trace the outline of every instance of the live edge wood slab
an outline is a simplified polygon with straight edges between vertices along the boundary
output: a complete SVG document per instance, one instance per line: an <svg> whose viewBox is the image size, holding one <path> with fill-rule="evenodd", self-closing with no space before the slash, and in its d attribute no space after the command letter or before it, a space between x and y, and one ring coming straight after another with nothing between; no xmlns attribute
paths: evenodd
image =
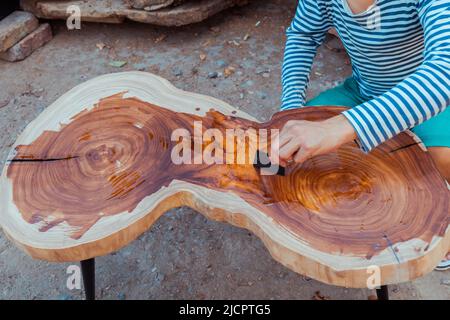
<svg viewBox="0 0 450 320"><path fill-rule="evenodd" d="M362 153L355 143L347 144L334 153L310 159L306 163L288 168L287 176L261 176L251 163L240 165L212 164L174 165L169 155L177 142L170 139L172 130L183 127L192 134L194 121L202 121L203 129L216 128L223 132L227 128L281 128L286 121L292 119L322 120L342 112L342 107L316 107L276 113L268 123L261 123L249 115L213 98L178 90L165 80L149 73L126 72L101 76L79 85L62 96L26 127L11 150L0 180L0 225L9 238L34 258L57 262L84 260L119 250L150 228L157 219L171 208L189 206L210 218L250 230L263 241L273 258L292 270L326 283L348 287L366 287L372 265L380 268L382 285L408 281L429 273L450 248L450 233L449 190L426 151L411 133L403 133L368 154Z"/></svg>

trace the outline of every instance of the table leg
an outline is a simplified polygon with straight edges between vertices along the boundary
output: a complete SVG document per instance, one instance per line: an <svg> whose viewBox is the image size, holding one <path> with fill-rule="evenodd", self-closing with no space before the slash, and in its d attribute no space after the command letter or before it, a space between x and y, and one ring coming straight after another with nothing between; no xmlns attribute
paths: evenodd
<svg viewBox="0 0 450 320"><path fill-rule="evenodd" d="M376 289L378 300L389 300L389 292L388 287L389 286L385 285L383 286L382 286L378 289Z"/></svg>
<svg viewBox="0 0 450 320"><path fill-rule="evenodd" d="M91 259L81 261L80 264L81 264L81 268L82 274L85 293L86 300L95 300L95 258L91 258Z"/></svg>

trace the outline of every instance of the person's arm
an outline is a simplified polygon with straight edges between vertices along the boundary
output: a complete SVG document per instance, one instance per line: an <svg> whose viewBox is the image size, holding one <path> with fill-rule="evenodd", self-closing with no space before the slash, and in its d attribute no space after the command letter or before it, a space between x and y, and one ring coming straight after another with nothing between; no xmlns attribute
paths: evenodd
<svg viewBox="0 0 450 320"><path fill-rule="evenodd" d="M279 153L280 163L284 165L291 158L300 163L314 156L333 151L358 136L362 149L367 152L392 137L429 119L446 109L450 102L450 0L418 0L417 8L424 31L425 37L424 63L414 73L391 90L379 97L344 112L338 116L322 122L315 123L307 121L292 121L282 129L279 136L280 142L279 150L272 149L271 154ZM277 157L270 157L273 162L278 161Z"/></svg>
<svg viewBox="0 0 450 320"><path fill-rule="evenodd" d="M356 133L349 121L342 115L339 115L323 121L314 121L294 120L286 122L279 135L278 144L274 143L271 146L270 158L272 163L278 163L283 166L287 166L287 161L292 158L295 163L302 163L312 157L322 154L326 154L334 151L344 144L356 140ZM272 139L276 138L273 135Z"/></svg>
<svg viewBox="0 0 450 320"><path fill-rule="evenodd" d="M297 9L296 14L291 24L286 33L287 37L284 56L284 61L282 71L282 85L283 89L281 110L285 110L304 106L306 98L306 91L309 81L309 77L313 60L317 52L317 48L321 45L325 38L327 32L332 25L325 2L320 0L300 0Z"/></svg>
<svg viewBox="0 0 450 320"><path fill-rule="evenodd" d="M450 0L419 0L416 7L424 30L425 42L424 62L414 73L392 89L381 96L360 105L343 113L353 126L358 135L361 146L364 151L368 152L390 138L427 120L441 112L450 104Z"/></svg>

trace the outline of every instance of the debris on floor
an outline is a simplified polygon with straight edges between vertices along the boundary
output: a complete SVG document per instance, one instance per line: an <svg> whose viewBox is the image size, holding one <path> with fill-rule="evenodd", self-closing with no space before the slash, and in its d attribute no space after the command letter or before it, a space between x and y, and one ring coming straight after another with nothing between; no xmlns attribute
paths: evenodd
<svg viewBox="0 0 450 320"><path fill-rule="evenodd" d="M46 23L39 25L39 22L33 14L22 11L15 11L0 21L0 59L12 62L20 61L31 55L36 50L52 39L52 31L50 25Z"/></svg>
<svg viewBox="0 0 450 320"><path fill-rule="evenodd" d="M443 279L445 280L441 280L441 285L450 286L450 279Z"/></svg>
<svg viewBox="0 0 450 320"><path fill-rule="evenodd" d="M127 61L118 60L112 61L108 64L113 67L120 68L126 65L127 63Z"/></svg>
<svg viewBox="0 0 450 320"><path fill-rule="evenodd" d="M312 300L330 300L330 297L322 295L320 291L316 291L313 297L312 296Z"/></svg>

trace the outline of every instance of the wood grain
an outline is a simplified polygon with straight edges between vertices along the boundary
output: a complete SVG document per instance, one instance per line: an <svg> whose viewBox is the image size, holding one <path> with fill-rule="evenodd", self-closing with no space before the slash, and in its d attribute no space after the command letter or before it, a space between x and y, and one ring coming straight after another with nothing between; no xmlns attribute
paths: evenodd
<svg viewBox="0 0 450 320"><path fill-rule="evenodd" d="M218 100L178 90L161 78L143 72L128 72L103 76L89 81L73 89L59 99L27 127L14 146L1 178L0 223L7 234L33 257L53 261L76 261L116 251L146 231L167 210L184 205L192 207L210 218L249 229L262 239L274 258L293 270L324 282L349 287L366 287L367 267L374 265L381 267L383 284L412 280L432 270L450 247L449 222L449 193L444 180L439 174L430 157L412 134L403 133L368 154L362 153L355 143L345 145L335 153L311 159L302 165L289 167L287 176L261 176L250 162L255 149L247 148L249 162L241 165L174 165L170 158L171 151L177 142L170 139L171 131L182 127L193 134L193 121L202 121L203 129L215 128L223 132L230 128L280 129L287 120L296 119L319 121L340 113L344 109L337 107L315 107L276 113L268 123L262 123Z"/></svg>

